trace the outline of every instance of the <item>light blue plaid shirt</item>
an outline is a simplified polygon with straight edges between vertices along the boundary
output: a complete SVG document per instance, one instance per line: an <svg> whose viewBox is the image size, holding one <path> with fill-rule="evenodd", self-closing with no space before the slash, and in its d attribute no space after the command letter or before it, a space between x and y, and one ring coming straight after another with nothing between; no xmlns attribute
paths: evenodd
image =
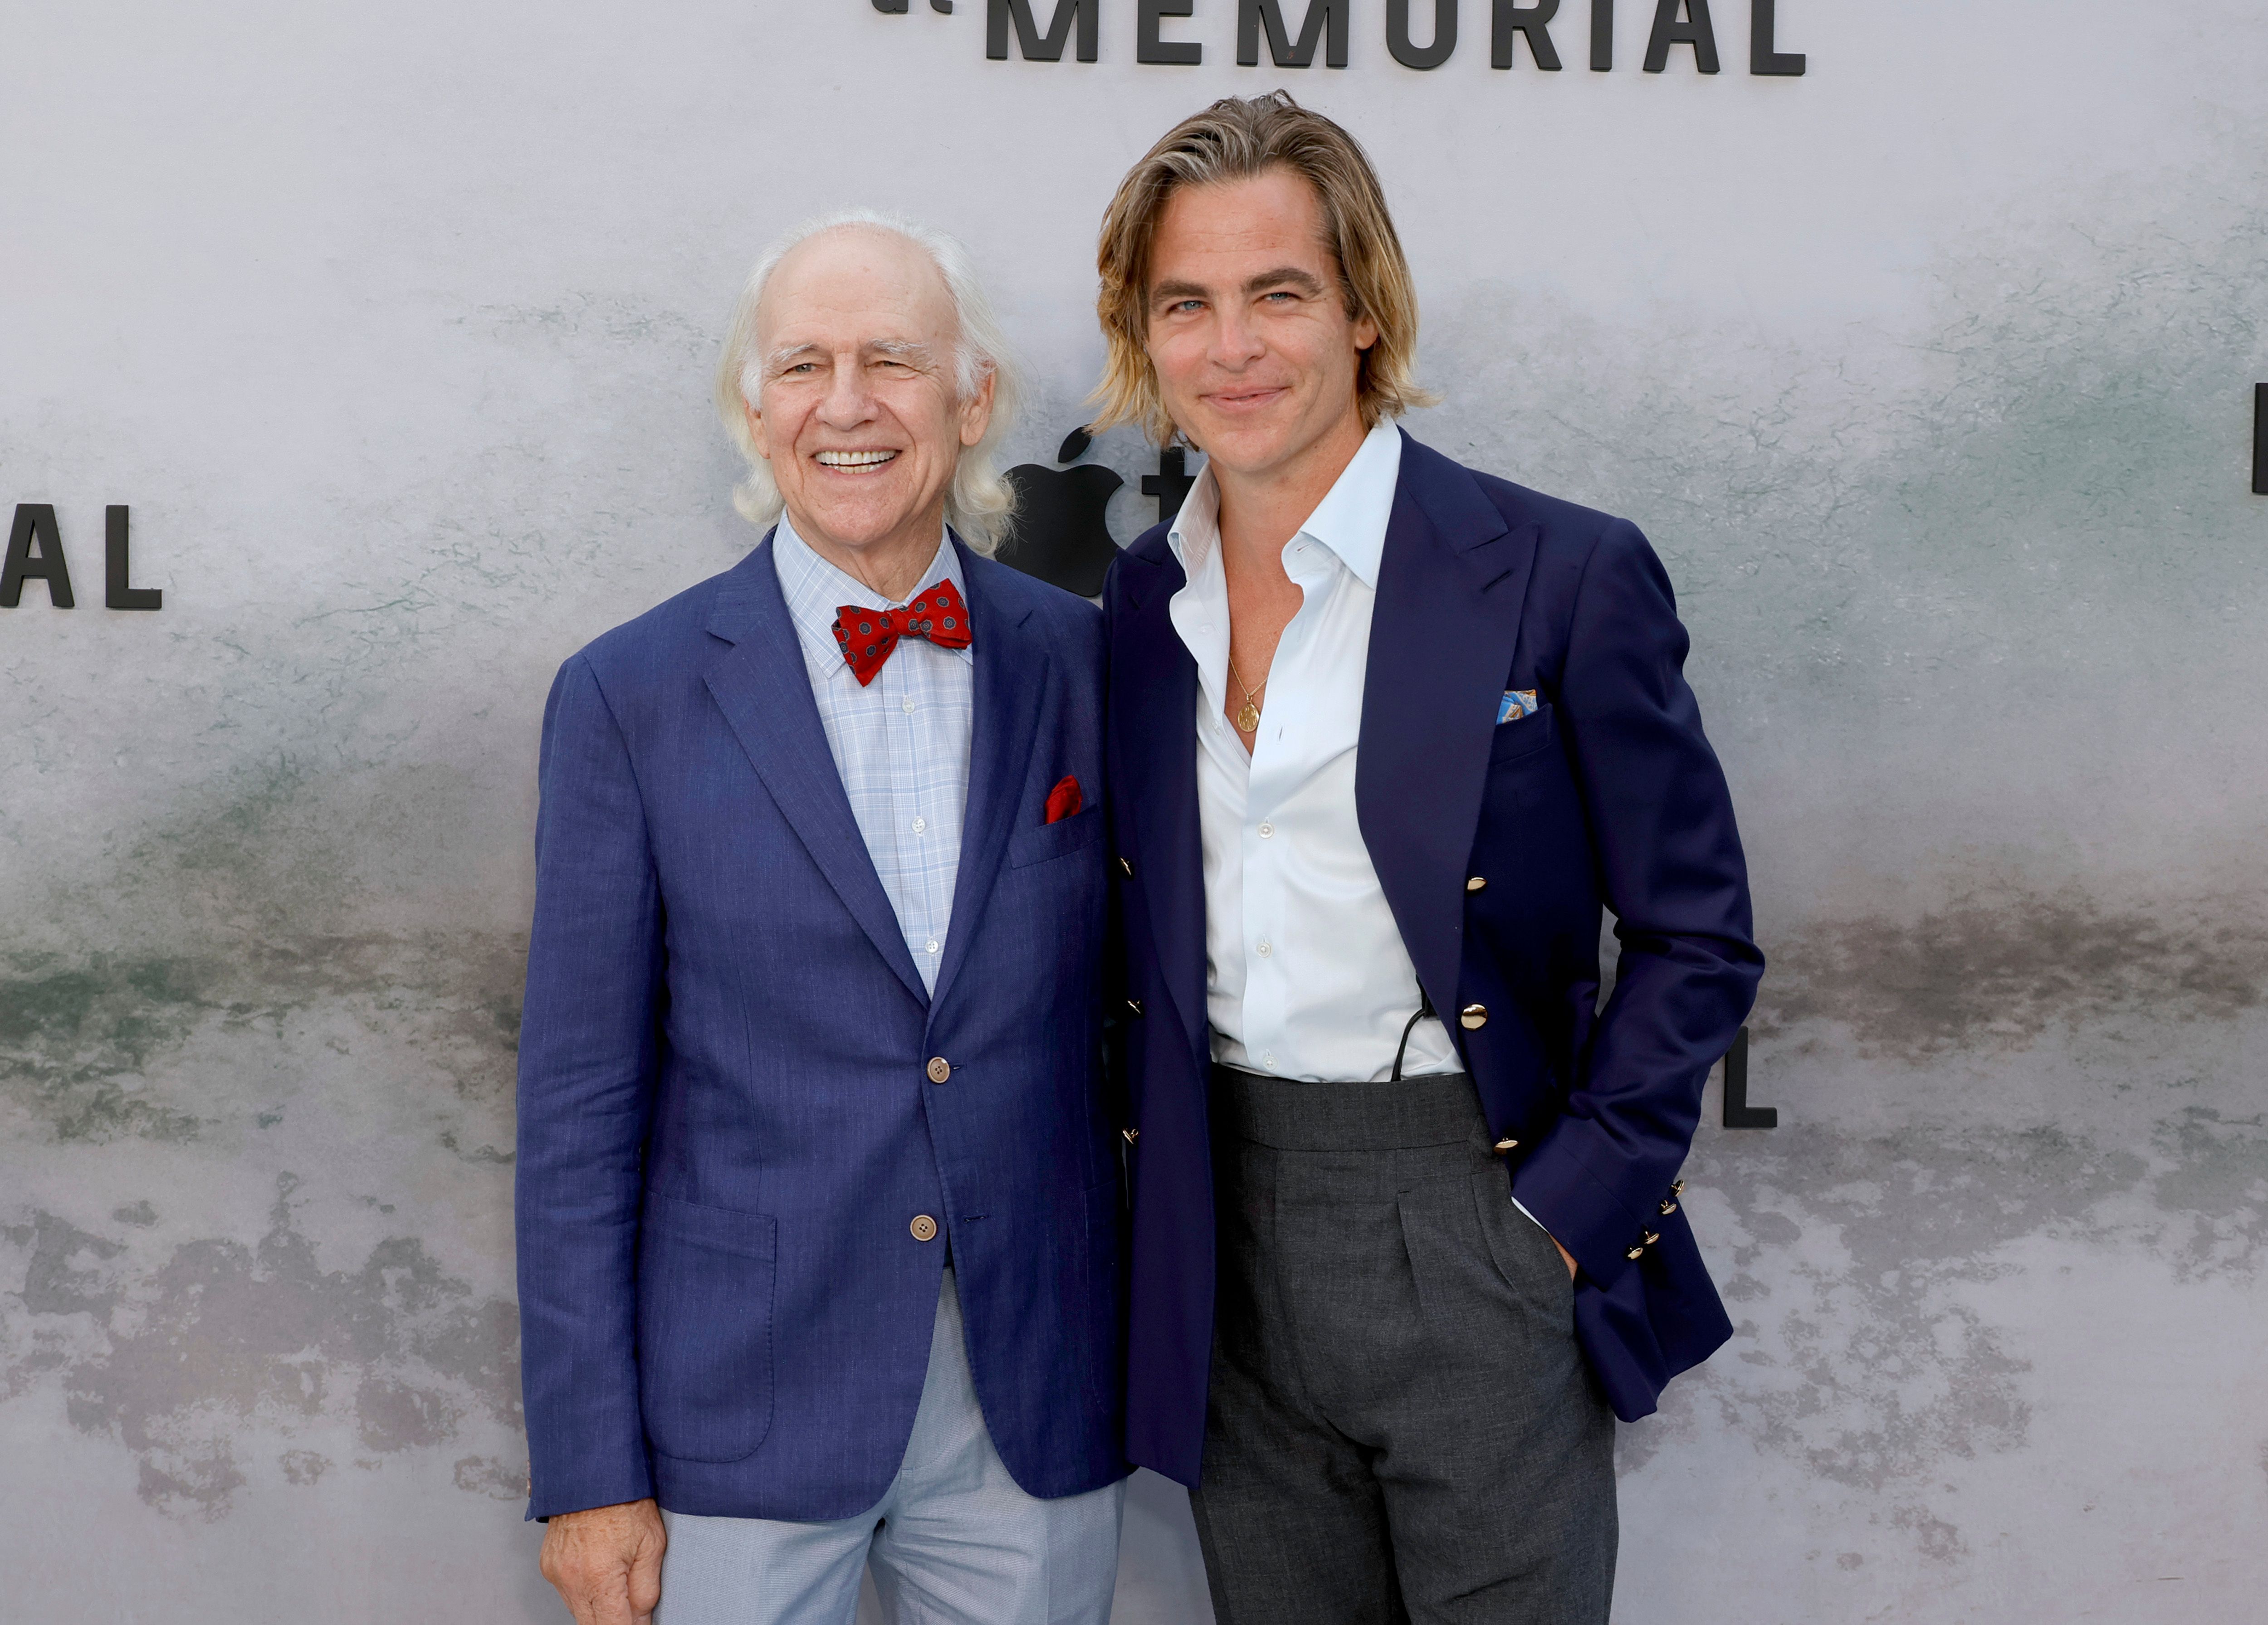
<svg viewBox="0 0 2268 1625"><path fill-rule="evenodd" d="M833 626L841 607L897 608L939 580L951 580L967 600L950 540L941 538L938 555L906 600L889 601L817 555L783 515L771 540L775 568L801 645L821 721L865 843L925 986L933 993L953 907L966 802L973 711L973 649L948 650L918 638L903 639L868 687L860 687L835 638Z"/></svg>

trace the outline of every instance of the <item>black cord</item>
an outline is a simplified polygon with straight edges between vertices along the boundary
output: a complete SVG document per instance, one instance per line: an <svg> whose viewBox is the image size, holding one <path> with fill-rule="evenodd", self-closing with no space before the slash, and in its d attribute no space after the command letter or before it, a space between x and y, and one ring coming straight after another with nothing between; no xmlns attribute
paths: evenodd
<svg viewBox="0 0 2268 1625"><path fill-rule="evenodd" d="M1405 1025L1395 1057L1389 1081L1396 1083L1402 1081L1402 1068L1408 1041L1416 1025L1421 1020L1435 1014L1428 996L1421 985L1418 1008Z"/></svg>

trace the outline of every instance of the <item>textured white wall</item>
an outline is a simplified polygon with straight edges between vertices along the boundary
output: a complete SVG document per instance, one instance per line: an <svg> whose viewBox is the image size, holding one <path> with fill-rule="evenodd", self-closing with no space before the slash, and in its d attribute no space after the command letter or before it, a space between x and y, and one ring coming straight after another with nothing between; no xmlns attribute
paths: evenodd
<svg viewBox="0 0 2268 1625"><path fill-rule="evenodd" d="M0 1618L37 1620L556 1619L523 1526L509 1223L510 1085L541 695L557 661L591 636L739 556L730 454L704 403L715 337L746 262L785 223L855 201L923 213L970 240L1043 387L1018 454L1051 451L1095 372L1091 238L1114 178L1172 119L1215 94L1287 84L1365 137L1386 175L1426 299L1425 371L1448 399L1412 430L1469 461L1638 519L1669 560L1697 643L1691 669L1744 813L1771 973L1756 1019L1753 1089L1786 1125L1770 1135L1703 1131L1689 1200L1741 1333L1649 1423L1624 1430L1622 1620L1646 1624L2250 1618L2266 1582L2268 934L2261 879L2268 501L2247 494L2250 385L2268 375L2268 28L2242 0L1914 0L1896 7L1781 0L1781 47L1810 55L1806 78L1749 77L1745 6L1719 0L1722 76L1637 71L1648 6L1621 0L1621 65L1587 72L1580 4L1557 27L1565 72L1491 71L1479 0L1449 64L1420 75L1387 59L1378 0L1358 0L1348 70L1237 70L1230 0L1196 0L1203 68L1136 67L1132 0L1104 0L1101 63L987 63L981 4L886 18L861 1L372 6L0 1L0 502L56 504L82 607L0 612ZM1122 1620L1179 1623L1205 1614L1175 1493L1146 1480L1130 1514ZM101 508L132 504L138 580L166 592L156 615L101 608ZM1113 436L1098 454L1137 474L1140 448Z"/></svg>

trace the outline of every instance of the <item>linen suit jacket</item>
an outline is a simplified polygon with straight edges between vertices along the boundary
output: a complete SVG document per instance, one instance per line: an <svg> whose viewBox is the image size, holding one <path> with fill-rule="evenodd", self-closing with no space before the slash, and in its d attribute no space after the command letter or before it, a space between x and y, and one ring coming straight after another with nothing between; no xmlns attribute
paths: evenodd
<svg viewBox="0 0 2268 1625"><path fill-rule="evenodd" d="M832 760L769 547L586 647L560 670L544 718L534 916L519 1060L517 1220L533 1517L644 1497L688 1513L824 1521L874 1505L898 1470L921 1393L949 1245L977 1394L999 1454L1020 1486L1041 1497L1080 1493L1123 1477L1121 1182L1099 1062L1107 897L1102 784L1102 621L1091 606L959 547L975 638L968 800L951 922L932 997L916 970ZM1075 776L1087 810L1047 822L1049 789ZM924 1243L912 1226L924 1214L940 1232Z"/></svg>
<svg viewBox="0 0 2268 1625"><path fill-rule="evenodd" d="M1731 800L1681 669L1688 645L1665 571L1634 526L1462 467L1406 436L1376 592L1358 750L1356 806L1363 837L1424 990L1445 1018L1494 1133L1520 1143L1506 1158L1514 1195L1579 1261L1574 1330L1614 1409L1626 1421L1649 1414L1670 1377L1705 1358L1732 1330L1671 1188L1697 1122L1703 1082L1744 1020L1762 970ZM1118 559L1104 592L1111 650L1108 752L1115 858L1124 930L1132 1221L1129 1455L1192 1486L1199 1475L1215 1295L1204 909L1196 768L1197 670L1167 613L1185 578L1159 526ZM1614 911L1621 951L1612 996L1599 1009L1602 906ZM1505 691L1533 688L1537 713L1497 726Z"/></svg>

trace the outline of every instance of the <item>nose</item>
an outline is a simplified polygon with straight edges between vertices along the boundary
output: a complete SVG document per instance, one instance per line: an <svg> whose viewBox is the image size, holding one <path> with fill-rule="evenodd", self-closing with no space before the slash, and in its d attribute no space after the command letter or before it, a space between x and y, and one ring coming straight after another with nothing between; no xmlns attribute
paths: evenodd
<svg viewBox="0 0 2268 1625"><path fill-rule="evenodd" d="M821 422L831 430L847 430L860 427L875 416L873 398L865 371L855 356L840 358L832 371L828 387L817 412Z"/></svg>
<svg viewBox="0 0 2268 1625"><path fill-rule="evenodd" d="M1257 326L1244 309L1232 305L1222 312L1213 335L1213 358L1217 364L1231 370L1241 369L1266 354L1266 345Z"/></svg>

